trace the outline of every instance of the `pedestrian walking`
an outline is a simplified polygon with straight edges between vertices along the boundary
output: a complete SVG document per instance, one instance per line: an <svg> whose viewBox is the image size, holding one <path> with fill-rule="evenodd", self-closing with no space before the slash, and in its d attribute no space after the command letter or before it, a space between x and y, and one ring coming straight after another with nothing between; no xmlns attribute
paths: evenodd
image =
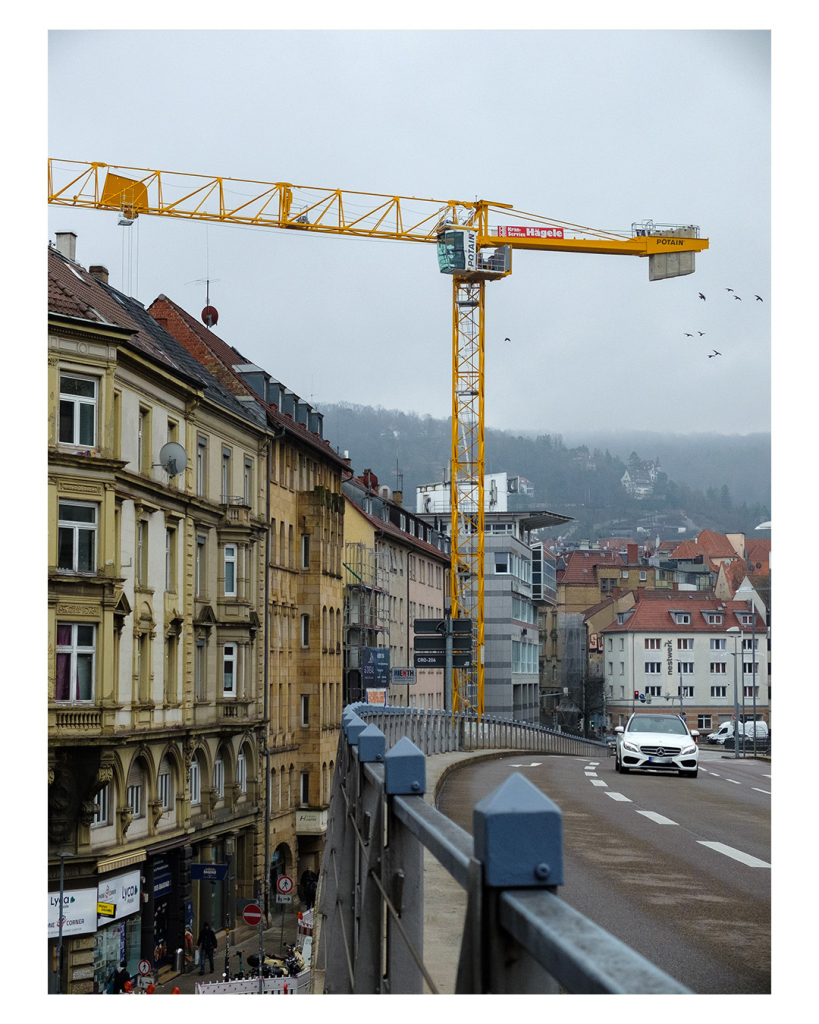
<svg viewBox="0 0 819 1024"><path fill-rule="evenodd" d="M111 990L112 994L123 994L125 983L129 980L130 976L127 968L126 961L122 960L113 975L112 988Z"/></svg>
<svg viewBox="0 0 819 1024"><path fill-rule="evenodd" d="M318 877L312 870L308 869L303 872L301 879L302 895L307 909L312 908L314 904L316 895Z"/></svg>
<svg viewBox="0 0 819 1024"><path fill-rule="evenodd" d="M200 953L200 975L204 974L205 960L207 956L210 967L210 973L214 973L214 953L217 947L217 939L208 922L205 922L199 935L197 943Z"/></svg>

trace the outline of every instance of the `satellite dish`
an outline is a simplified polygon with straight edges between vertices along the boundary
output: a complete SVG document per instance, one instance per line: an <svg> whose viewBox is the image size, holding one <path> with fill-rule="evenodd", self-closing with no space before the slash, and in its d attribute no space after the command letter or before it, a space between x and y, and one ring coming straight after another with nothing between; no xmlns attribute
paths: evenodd
<svg viewBox="0 0 819 1024"><path fill-rule="evenodd" d="M177 442L168 442L160 448L158 465L172 478L184 471L187 465L187 454L185 448Z"/></svg>

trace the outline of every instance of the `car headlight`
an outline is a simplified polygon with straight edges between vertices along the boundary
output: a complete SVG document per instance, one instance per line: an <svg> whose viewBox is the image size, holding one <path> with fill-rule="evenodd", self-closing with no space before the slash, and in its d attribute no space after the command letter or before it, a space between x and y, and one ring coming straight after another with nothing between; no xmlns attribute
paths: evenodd
<svg viewBox="0 0 819 1024"><path fill-rule="evenodd" d="M690 745L682 750L682 756L689 755L695 753L697 749L696 745Z"/></svg>
<svg viewBox="0 0 819 1024"><path fill-rule="evenodd" d="M639 747L632 743L624 740L623 745L624 749L628 750L632 752L639 752Z"/></svg>

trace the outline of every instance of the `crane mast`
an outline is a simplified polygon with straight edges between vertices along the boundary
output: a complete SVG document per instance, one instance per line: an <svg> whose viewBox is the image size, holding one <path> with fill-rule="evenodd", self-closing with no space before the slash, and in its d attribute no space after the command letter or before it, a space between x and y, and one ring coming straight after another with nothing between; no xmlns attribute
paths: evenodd
<svg viewBox="0 0 819 1024"><path fill-rule="evenodd" d="M594 229L520 211L505 203L429 199L199 175L48 158L48 204L118 211L127 223L144 214L310 232L437 244L439 271L452 276L452 430L450 483L451 545L450 601L452 617L472 618L472 667L454 671L452 712L468 709L484 714L484 425L485 283L510 275L512 249L648 257L650 281L694 273L694 254L710 247L695 225L655 225L651 220L632 225L629 233ZM489 225L490 213L523 221L516 225Z"/></svg>

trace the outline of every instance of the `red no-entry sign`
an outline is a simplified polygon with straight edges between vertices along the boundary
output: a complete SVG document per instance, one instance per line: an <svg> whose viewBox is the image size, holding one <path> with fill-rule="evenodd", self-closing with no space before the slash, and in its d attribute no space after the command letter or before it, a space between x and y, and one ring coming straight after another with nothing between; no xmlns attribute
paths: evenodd
<svg viewBox="0 0 819 1024"><path fill-rule="evenodd" d="M243 911L243 917L246 924L253 926L257 925L260 923L262 916L262 912L259 906L255 904L248 904Z"/></svg>

